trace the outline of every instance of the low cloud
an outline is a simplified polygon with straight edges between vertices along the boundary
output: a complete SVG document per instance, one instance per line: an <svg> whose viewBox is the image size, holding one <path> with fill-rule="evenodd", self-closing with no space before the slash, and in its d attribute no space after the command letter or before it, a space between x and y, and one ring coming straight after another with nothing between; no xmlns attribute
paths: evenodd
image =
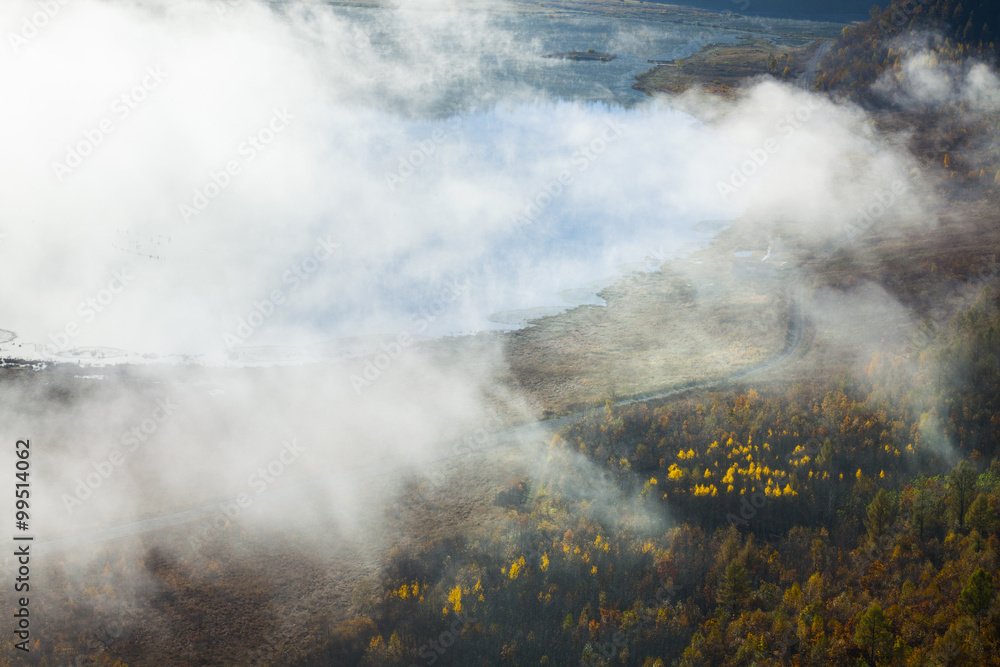
<svg viewBox="0 0 1000 667"><path fill-rule="evenodd" d="M899 67L885 71L873 86L874 91L881 97L909 110L918 111L961 106L972 113L994 113L1000 110L1000 80L993 69L984 63L971 59L958 61L942 53L942 45L933 37L925 36L921 38L911 38L904 43L897 43L895 48L904 52Z"/></svg>
<svg viewBox="0 0 1000 667"><path fill-rule="evenodd" d="M181 508L229 506L243 494L255 500L239 520L266 527L334 526L345 535L366 535L375 491L449 452L455 439L494 423L496 410L513 422L538 418L519 391L496 381L508 375L500 339L436 355L421 343L434 336L504 327L491 315L528 306L573 306L559 295L623 273L622 264L675 253L707 240L695 223L743 216L784 223L807 242L837 242L858 227L899 233L935 224L936 201L901 138L878 133L865 111L773 80L757 81L733 101L693 93L625 106L557 98L524 74L568 64L545 59L542 44L486 5L471 9L446 1L374 9L284 4L141 1L72 0L0 59L0 84L11 98L32 101L0 107L0 124L10 134L0 161L0 177L7 185L0 257L0 327L18 335L0 346L6 356L84 361L170 359L198 363L101 370L106 380L82 378L69 366L0 389L0 413L11 430L47 443L39 511L50 534L111 527ZM995 103L995 74L971 66L961 79L961 95L984 108ZM864 313L847 322L867 323L889 298L865 293L868 310L823 294L832 307ZM19 1L0 8L0 23L15 31L38 5ZM602 513L624 501L596 476L592 489ZM948 96L933 71L918 87L929 100ZM294 517L273 507L304 488ZM223 368L264 358L289 362L264 368ZM565 464L583 479L596 474L574 456ZM161 421L150 416L166 400L176 413Z"/></svg>

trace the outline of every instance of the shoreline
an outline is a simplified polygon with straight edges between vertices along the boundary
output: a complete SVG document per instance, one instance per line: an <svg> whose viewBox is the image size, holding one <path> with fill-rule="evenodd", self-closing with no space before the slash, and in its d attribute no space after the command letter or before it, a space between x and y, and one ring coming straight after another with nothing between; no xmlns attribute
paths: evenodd
<svg viewBox="0 0 1000 667"><path fill-rule="evenodd" d="M542 415L562 414L571 408L599 403L609 396L632 396L680 383L702 381L754 363L779 348L787 321L778 292L770 288L746 291L728 269L733 248L741 247L742 221L733 221L725 230L715 230L704 246L663 261L656 269L624 273L595 294L605 305L582 304L529 320L517 329L492 329L467 334L419 338L410 349L433 360L482 361L497 348L503 349L504 362L495 383L525 389ZM146 363L61 360L4 359L8 372L82 377L80 381L102 377L158 375L164 372L224 374L302 366L332 366L350 373L375 356L385 336L349 339L350 346L323 343L330 350L321 358L305 358L303 348L276 348L286 362L258 359L252 362L209 365L190 358L185 362L147 358ZM698 371L698 348L727 350L714 353L703 371ZM766 326L753 326L751 321L763 318L770 323ZM719 221L701 221L699 225L717 226Z"/></svg>
<svg viewBox="0 0 1000 667"><path fill-rule="evenodd" d="M304 345L263 344L238 346L229 351L226 359L211 359L211 353L193 354L131 351L104 346L82 346L55 353L5 355L2 347L11 344L45 350L39 343L20 341L15 332L2 330L8 337L0 343L0 367L64 366L85 369L98 369L116 367L159 367L190 366L209 369L218 368L231 369L347 362L373 354L381 344L396 337L398 333L377 333L321 340ZM709 237L698 241L689 241L667 254L654 253L619 264L615 273L595 275L585 284L559 289L555 299L530 302L522 306L491 312L478 324L483 328L424 335L412 335L418 346L437 341L488 335L503 335L529 328L541 320L564 315L578 308L591 307L603 308L608 304L601 294L637 273L643 274L660 272L664 262L681 261L712 245L718 235L732 224L733 220L701 220L683 228Z"/></svg>

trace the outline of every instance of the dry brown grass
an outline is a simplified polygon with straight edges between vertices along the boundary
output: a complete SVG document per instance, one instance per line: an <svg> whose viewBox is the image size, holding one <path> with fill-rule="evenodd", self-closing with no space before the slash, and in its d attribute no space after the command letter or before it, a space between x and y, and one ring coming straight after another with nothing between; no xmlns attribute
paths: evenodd
<svg viewBox="0 0 1000 667"><path fill-rule="evenodd" d="M772 55L777 59L777 70L773 75L787 79L793 79L803 73L807 64L822 43L818 41L802 47L780 47L763 38L750 38L735 44L713 44L703 47L698 53L670 64L659 65L638 76L634 88L650 95L662 92L674 94L683 93L695 85L710 93L732 97L737 89L754 77L769 75L769 60Z"/></svg>

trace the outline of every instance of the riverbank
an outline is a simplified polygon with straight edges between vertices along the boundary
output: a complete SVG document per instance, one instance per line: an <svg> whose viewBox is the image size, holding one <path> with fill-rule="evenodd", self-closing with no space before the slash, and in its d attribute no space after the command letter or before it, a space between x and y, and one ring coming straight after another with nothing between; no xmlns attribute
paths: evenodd
<svg viewBox="0 0 1000 667"><path fill-rule="evenodd" d="M794 47L778 46L769 40L757 37L748 37L735 44L709 44L691 56L668 64L660 64L638 76L633 88L651 96L660 93L681 94L693 87L698 87L708 92L732 98L738 88L754 78L761 76L772 76L780 80L794 80L804 74L825 40L818 40L804 46Z"/></svg>

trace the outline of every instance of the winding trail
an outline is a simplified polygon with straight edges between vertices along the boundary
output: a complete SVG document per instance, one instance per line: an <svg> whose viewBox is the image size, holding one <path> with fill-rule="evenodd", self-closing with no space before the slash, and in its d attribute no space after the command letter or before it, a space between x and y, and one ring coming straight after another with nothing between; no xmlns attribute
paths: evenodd
<svg viewBox="0 0 1000 667"><path fill-rule="evenodd" d="M802 287L790 288L790 303L789 324L783 349L774 357L721 378L677 386L634 396L616 401L612 405L617 407L657 401L690 392L721 386L779 368L798 356L806 340L806 325L802 310ZM222 503L232 503L234 497L226 496L186 510L163 515L34 542L34 553L54 552L84 545L100 543L119 538L137 535L212 517L223 517ZM588 417L600 414L605 408L596 406L567 415L514 426L491 435L492 444L476 449L450 453L424 462L419 468L428 469L465 456L497 450L506 445L534 437L547 436ZM261 502L272 503L297 497L308 491L324 488L344 482L355 483L398 472L398 466L390 463L362 467L316 477L287 488L271 490L254 499L254 506Z"/></svg>
<svg viewBox="0 0 1000 667"><path fill-rule="evenodd" d="M803 89L808 90L812 89L819 66L822 59L831 49L834 43L832 40L828 40L818 48L815 54L811 57L804 70L797 80L797 84Z"/></svg>

